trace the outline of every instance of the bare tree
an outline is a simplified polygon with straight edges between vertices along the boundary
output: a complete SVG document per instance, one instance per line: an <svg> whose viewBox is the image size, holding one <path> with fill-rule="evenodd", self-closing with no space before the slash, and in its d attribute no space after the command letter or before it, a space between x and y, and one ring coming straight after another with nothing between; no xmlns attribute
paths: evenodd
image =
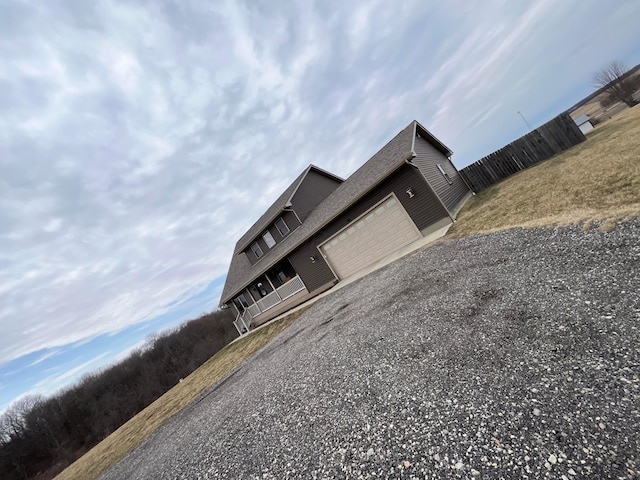
<svg viewBox="0 0 640 480"><path fill-rule="evenodd" d="M0 414L0 480L23 480L27 478L50 478L85 452L197 368L237 336L230 310L218 310L186 323L172 332L152 337L146 348L135 351L120 363L95 374L85 376L74 386L48 399L32 396L23 398L13 404L4 414Z"/></svg>
<svg viewBox="0 0 640 480"><path fill-rule="evenodd" d="M594 74L593 80L597 88L604 88L604 91L608 93L610 102L623 102L630 107L636 106L639 102L634 99L634 93L640 86L640 76L634 75L627 67L624 63L617 61L612 61L606 67Z"/></svg>
<svg viewBox="0 0 640 480"><path fill-rule="evenodd" d="M8 409L4 412L0 418L0 431L3 439L8 440L14 437L22 435L27 428L27 418L29 413L37 404L42 402L42 397L38 395L27 395L13 402Z"/></svg>

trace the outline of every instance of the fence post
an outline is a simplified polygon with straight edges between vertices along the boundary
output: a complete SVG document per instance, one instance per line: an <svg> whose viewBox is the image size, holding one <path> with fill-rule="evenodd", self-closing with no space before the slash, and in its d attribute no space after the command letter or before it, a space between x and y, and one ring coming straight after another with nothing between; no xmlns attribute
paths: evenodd
<svg viewBox="0 0 640 480"><path fill-rule="evenodd" d="M586 138L567 112L559 115L543 125L507 145L460 170L461 174L475 193L479 192L523 169L545 160L586 140Z"/></svg>

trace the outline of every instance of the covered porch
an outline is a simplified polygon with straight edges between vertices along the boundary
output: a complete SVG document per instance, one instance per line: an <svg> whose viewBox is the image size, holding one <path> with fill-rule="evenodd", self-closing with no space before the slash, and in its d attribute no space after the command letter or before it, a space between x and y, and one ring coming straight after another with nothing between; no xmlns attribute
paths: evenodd
<svg viewBox="0 0 640 480"><path fill-rule="evenodd" d="M284 303L295 295L309 293L306 287L287 259L284 260L258 278L233 299L233 304L237 314L233 324L241 335L250 330L253 319L261 316L274 308L284 306Z"/></svg>

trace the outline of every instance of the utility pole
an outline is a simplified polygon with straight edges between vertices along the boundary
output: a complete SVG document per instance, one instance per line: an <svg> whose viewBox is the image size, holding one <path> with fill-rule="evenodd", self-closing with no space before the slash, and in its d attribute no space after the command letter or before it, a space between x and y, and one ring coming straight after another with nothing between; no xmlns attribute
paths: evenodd
<svg viewBox="0 0 640 480"><path fill-rule="evenodd" d="M533 129L529 123L525 118L521 112L520 111L516 112L518 113L526 125L529 129L529 131L532 131Z"/></svg>

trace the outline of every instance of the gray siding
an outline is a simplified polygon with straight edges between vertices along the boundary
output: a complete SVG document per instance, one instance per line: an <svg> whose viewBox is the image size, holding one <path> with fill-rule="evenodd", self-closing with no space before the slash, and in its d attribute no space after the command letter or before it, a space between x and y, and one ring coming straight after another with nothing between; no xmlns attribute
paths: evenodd
<svg viewBox="0 0 640 480"><path fill-rule="evenodd" d="M388 178L310 239L304 243L288 256L290 261L310 291L320 287L336 278L320 254L317 246L391 193L394 192L416 225L418 229L422 230L444 218L449 218L447 213L415 167L404 165ZM416 195L412 199L406 194L406 190L411 187ZM311 255L317 259L314 264L310 259Z"/></svg>
<svg viewBox="0 0 640 480"><path fill-rule="evenodd" d="M320 173L310 170L308 174L303 180L298 188L291 201L293 208L303 222L312 210L341 184L341 182Z"/></svg>
<svg viewBox="0 0 640 480"><path fill-rule="evenodd" d="M256 263L260 259L264 258L265 255L267 255L270 249L269 249L264 241L261 236L256 240L256 241L262 250L263 254L260 258L257 258L251 249L252 242L247 249L245 253L252 265Z"/></svg>
<svg viewBox="0 0 640 480"><path fill-rule="evenodd" d="M424 139L416 136L414 149L417 156L413 159L413 163L417 166L438 196L452 214L457 211L459 205L470 192L468 188L454 166L445 155ZM438 163L442 166L452 182L450 185L437 167Z"/></svg>
<svg viewBox="0 0 640 480"><path fill-rule="evenodd" d="M299 220L293 212L288 210L283 212L281 216L289 228L291 232L297 228L300 224ZM283 238L275 226L275 221L274 225L270 227L275 240L278 244ZM284 236L287 237L290 233Z"/></svg>
<svg viewBox="0 0 640 480"><path fill-rule="evenodd" d="M260 233L256 240L255 240L261 248L264 255L260 259L265 258L274 247L268 248L262 237L263 233L269 230L276 243L276 245L282 241L288 234L283 237L275 226L275 221L274 224L269 226L269 228L262 231ZM290 211L284 211L281 216L291 231L295 230L300 224L295 214ZM256 257L251 249L251 245L250 244L245 253L253 266L259 259Z"/></svg>
<svg viewBox="0 0 640 480"><path fill-rule="evenodd" d="M315 246L309 243L305 243L293 252L287 258L302 280L309 291L312 291L332 281L337 281L328 265ZM311 255L316 259L315 263L310 260Z"/></svg>

